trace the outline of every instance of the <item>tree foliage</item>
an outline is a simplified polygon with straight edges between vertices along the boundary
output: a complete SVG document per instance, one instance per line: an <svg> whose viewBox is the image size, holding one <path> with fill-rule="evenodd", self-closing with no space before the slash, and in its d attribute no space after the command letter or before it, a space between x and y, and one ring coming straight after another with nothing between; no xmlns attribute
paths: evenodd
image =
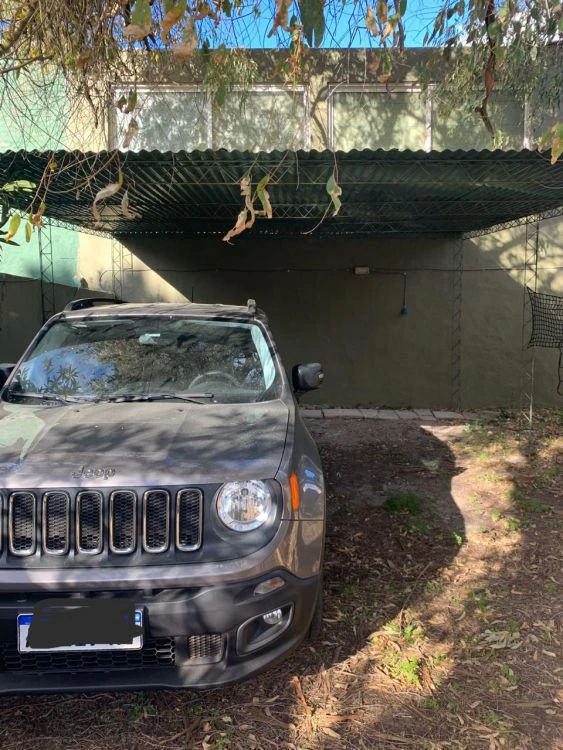
<svg viewBox="0 0 563 750"><path fill-rule="evenodd" d="M204 80L213 90L215 106L221 106L234 85L250 85L255 74L248 48L271 44L286 51L282 71L290 82L298 82L312 47L370 46L380 50L378 81L388 81L408 42L408 0L162 0L0 0L0 107L6 97L23 109L26 87L49 104L54 80L64 80L68 108L88 104L94 126L103 127L110 107L131 116L122 146L127 146L139 128L135 116L138 83L150 77L164 79L173 66L196 63L205 70ZM497 134L488 103L498 88L530 102L533 110L559 112L563 79L562 48L563 28L563 4L562 0L447 0L440 4L423 42L434 51L419 74L424 85L439 81L436 95L445 110L468 104L478 113L494 145ZM29 205L26 233L28 237L42 219L51 171L56 171L58 165L50 164ZM551 148L553 161L563 152L563 125L557 121L545 132L539 147ZM0 188L0 209L6 222L10 217L9 194ZM113 102L110 93L115 82L127 82L128 92ZM327 189L336 210L340 201L337 184ZM236 224L247 225L248 204ZM123 207L124 215L134 216L125 197ZM18 228L14 219L8 232ZM263 203L264 189L257 195Z"/></svg>

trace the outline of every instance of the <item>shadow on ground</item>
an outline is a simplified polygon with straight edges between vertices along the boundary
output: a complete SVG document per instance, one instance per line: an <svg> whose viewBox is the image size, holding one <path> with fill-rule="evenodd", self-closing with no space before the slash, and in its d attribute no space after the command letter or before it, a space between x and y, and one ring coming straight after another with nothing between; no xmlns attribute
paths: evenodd
<svg viewBox="0 0 563 750"><path fill-rule="evenodd" d="M8 698L0 705L0 742L3 750L30 748L152 748L220 750L227 748L395 748L399 747L468 749L521 748L556 750L556 690L560 687L559 582L561 460L563 452L560 421L548 417L539 420L531 439L511 419L472 425L332 419L308 423L321 449L327 478L329 514L325 575L326 608L323 634L317 643L305 644L281 666L236 687L202 693L168 691L84 696Z"/></svg>

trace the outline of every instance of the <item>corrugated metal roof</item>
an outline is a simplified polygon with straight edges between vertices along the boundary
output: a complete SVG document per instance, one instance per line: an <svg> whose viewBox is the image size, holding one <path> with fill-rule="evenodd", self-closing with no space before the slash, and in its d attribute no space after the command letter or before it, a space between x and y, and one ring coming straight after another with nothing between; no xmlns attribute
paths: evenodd
<svg viewBox="0 0 563 750"><path fill-rule="evenodd" d="M22 178L39 184L51 159L57 163L54 171L47 170L49 183L46 216L90 230L95 229L91 203L99 189L116 180L120 165L125 178L122 192L104 202L102 231L115 235L180 233L195 236L222 236L231 227L244 204L240 191L240 179L250 171L254 186L264 175L270 175L269 191L273 210L273 219L259 218L248 234L265 237L298 236L316 227L315 235L445 234L474 231L563 206L563 160L551 166L549 154L532 151L352 151L348 152L310 151L258 153L212 150L189 152L87 152L7 152L0 155L0 184ZM336 218L330 210L318 226L330 202L325 186L333 171L342 190L342 209ZM128 188L130 208L142 217L127 220L119 207L123 189ZM22 209L30 197L20 194L17 200Z"/></svg>

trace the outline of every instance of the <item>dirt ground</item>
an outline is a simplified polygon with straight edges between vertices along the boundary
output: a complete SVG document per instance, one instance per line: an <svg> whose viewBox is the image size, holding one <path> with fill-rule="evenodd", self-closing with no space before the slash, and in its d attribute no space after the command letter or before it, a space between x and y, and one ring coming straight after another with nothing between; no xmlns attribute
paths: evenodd
<svg viewBox="0 0 563 750"><path fill-rule="evenodd" d="M465 424L453 423L338 419L308 420L321 450L328 484L329 515L325 575L324 629L319 641L304 645L282 665L239 686L202 693L169 691L79 696L10 697L0 701L0 747L4 750L80 748L84 750L164 748L168 750L239 750L270 748L353 750L368 748L555 750L562 747L561 548L563 484L563 413L537 414L532 434L510 415Z"/></svg>

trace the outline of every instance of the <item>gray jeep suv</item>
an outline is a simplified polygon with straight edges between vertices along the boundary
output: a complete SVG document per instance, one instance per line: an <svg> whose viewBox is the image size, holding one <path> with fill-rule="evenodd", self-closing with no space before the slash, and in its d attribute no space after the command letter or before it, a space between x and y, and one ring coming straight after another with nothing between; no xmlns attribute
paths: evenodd
<svg viewBox="0 0 563 750"><path fill-rule="evenodd" d="M168 687L211 687L244 679L290 653L320 623L325 517L325 489L319 453L300 417L295 394L319 386L323 377L320 364L297 365L287 377L264 315L250 299L246 307L189 304L102 304L81 300L47 321L17 365L0 372L0 692L17 693Z"/></svg>

